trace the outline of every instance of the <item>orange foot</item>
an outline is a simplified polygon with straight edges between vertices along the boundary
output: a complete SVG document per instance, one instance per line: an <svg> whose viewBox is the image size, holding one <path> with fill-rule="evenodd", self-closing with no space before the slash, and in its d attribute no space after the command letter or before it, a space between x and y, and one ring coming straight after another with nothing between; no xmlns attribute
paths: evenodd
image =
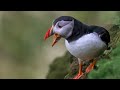
<svg viewBox="0 0 120 90"><path fill-rule="evenodd" d="M78 79L82 77L84 73L82 71L82 61L79 66L79 73L72 79Z"/></svg>
<svg viewBox="0 0 120 90"><path fill-rule="evenodd" d="M78 79L82 77L84 73L80 72L82 73L78 73L73 79Z"/></svg>
<svg viewBox="0 0 120 90"><path fill-rule="evenodd" d="M86 72L87 73L88 73L92 70L93 70L94 67L96 63L96 60L95 60L87 67Z"/></svg>

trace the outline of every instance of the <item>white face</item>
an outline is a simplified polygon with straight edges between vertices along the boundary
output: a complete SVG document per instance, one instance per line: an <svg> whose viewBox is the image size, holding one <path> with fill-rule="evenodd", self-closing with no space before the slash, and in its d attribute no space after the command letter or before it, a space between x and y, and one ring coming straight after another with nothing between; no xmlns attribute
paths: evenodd
<svg viewBox="0 0 120 90"><path fill-rule="evenodd" d="M53 33L59 34L60 35L64 38L69 38L67 37L71 36L74 26L74 20L70 21L65 21L61 20L63 21L58 21L54 27L53 29Z"/></svg>

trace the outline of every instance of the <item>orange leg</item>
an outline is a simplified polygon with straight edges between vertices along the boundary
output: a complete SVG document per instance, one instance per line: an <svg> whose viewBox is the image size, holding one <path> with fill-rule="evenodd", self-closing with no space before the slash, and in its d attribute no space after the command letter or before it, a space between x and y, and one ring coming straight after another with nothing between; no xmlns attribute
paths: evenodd
<svg viewBox="0 0 120 90"><path fill-rule="evenodd" d="M82 60L79 64L79 71L78 74L72 79L78 79L83 75L82 68Z"/></svg>
<svg viewBox="0 0 120 90"><path fill-rule="evenodd" d="M87 73L88 73L92 70L93 70L94 67L96 63L96 60L92 60L94 61L87 67L86 72Z"/></svg>

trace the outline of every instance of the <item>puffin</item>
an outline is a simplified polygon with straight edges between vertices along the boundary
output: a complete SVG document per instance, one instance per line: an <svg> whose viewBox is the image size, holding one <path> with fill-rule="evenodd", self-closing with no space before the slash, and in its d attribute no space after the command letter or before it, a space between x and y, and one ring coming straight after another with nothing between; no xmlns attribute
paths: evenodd
<svg viewBox="0 0 120 90"><path fill-rule="evenodd" d="M110 35L108 31L104 28L100 26L94 25L88 25L75 18L71 16L61 16L57 18L53 21L53 22L51 27L49 28L44 37L44 41L45 40L51 36L53 36L52 48L61 38L64 38L65 40L65 44L66 48L70 53L72 55L78 59L79 66L79 70L77 74L72 78L75 79L79 79L85 74L82 71L83 62L92 60L92 61L87 68L86 67L85 73L89 73L94 67L97 61L99 56L103 54L106 49L107 51L109 47L108 45L110 41Z"/></svg>

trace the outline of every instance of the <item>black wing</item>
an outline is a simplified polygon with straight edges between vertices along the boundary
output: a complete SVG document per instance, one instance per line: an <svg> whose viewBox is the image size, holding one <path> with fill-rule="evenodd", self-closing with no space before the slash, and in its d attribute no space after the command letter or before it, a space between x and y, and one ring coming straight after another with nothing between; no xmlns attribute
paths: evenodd
<svg viewBox="0 0 120 90"><path fill-rule="evenodd" d="M107 46L110 41L110 34L109 33L105 28L97 26L91 26L90 30L91 28L91 32L95 32L99 35L103 42L104 41L106 44Z"/></svg>

